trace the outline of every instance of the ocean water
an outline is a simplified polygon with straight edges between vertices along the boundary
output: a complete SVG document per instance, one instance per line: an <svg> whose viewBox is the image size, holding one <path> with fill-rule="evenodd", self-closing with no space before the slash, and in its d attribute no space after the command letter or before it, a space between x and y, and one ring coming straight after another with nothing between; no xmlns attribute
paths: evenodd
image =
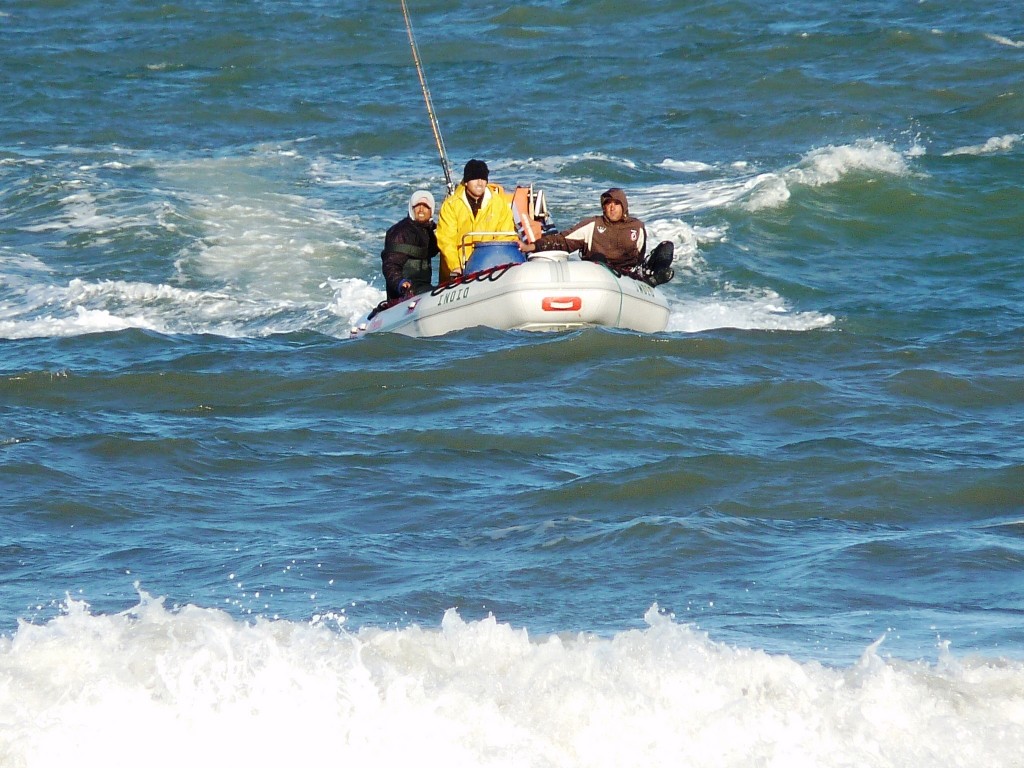
<svg viewBox="0 0 1024 768"><path fill-rule="evenodd" d="M384 232L419 186L443 196L444 181L398 3L262 0L165 3L15 0L0 7L0 766L332 765L826 767L1024 766L1024 17L1017 1L881 0L841 5L825 2L536 0L523 6L412 0L410 15L452 167L483 157L496 181L544 188L556 225L594 213L601 190L621 185L653 238L676 244L668 330L652 335L600 330L538 335L473 329L437 338L349 337L349 328L384 296L378 258Z"/></svg>

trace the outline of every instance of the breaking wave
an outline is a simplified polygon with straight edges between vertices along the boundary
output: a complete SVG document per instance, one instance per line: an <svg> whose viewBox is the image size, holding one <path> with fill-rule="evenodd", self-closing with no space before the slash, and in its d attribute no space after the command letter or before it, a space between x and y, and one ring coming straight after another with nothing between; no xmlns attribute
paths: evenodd
<svg viewBox="0 0 1024 768"><path fill-rule="evenodd" d="M1007 134L1002 136L992 137L982 144L959 147L944 153L944 156L975 155L985 155L1001 153L1010 151L1024 140L1024 134Z"/></svg>
<svg viewBox="0 0 1024 768"><path fill-rule="evenodd" d="M436 628L346 630L344 614L315 616L309 624L277 620L237 621L221 611L189 605L171 609L143 593L137 606L116 615L93 614L85 602L68 599L63 615L41 625L22 623L12 637L0 639L0 760L10 768L123 763L112 752L157 768L195 765L365 764L370 765L442 764L488 766L695 766L808 765L901 768L960 766L968 753L975 765L1011 766L1024 750L1023 665L956 658L941 644L935 663L886 661L877 641L849 668L833 668L720 643L652 607L644 617L644 627L606 637L577 633L537 637L492 618L467 622L450 609Z"/></svg>
<svg viewBox="0 0 1024 768"><path fill-rule="evenodd" d="M811 151L795 166L779 173L765 173L754 178L748 185L749 194L743 203L746 210L755 211L779 207L785 204L791 196L793 188L800 186L813 188L837 183L852 173L870 173L904 177L910 171L905 156L888 143L875 140L861 140L851 145L831 146Z"/></svg>

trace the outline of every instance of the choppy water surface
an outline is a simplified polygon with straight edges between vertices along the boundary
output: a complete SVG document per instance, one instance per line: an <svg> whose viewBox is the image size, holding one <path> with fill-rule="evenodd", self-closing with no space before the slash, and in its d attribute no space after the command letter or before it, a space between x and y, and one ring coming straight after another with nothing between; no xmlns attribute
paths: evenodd
<svg viewBox="0 0 1024 768"><path fill-rule="evenodd" d="M349 328L384 296L378 261L383 235L418 186L443 196L443 180L398 4L287 2L138 5L12 2L0 10L4 104L0 126L0 764L36 768L147 753L151 765L357 760L522 766L1016 766L1024 749L1024 576L1024 246L1024 29L1015 3L969 8L951 2L827 4L541 2L511 8L413 1L412 20L452 164L482 156L505 186L532 182L545 190L558 225L593 213L601 189L623 186L654 240L672 239L678 253L668 331L650 336L598 330L540 335L473 329L436 339L349 338Z"/></svg>

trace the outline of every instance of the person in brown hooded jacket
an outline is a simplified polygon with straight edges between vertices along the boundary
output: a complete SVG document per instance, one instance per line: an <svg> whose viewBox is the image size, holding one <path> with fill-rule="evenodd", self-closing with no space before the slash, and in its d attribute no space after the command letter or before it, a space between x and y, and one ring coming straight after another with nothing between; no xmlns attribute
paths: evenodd
<svg viewBox="0 0 1024 768"><path fill-rule="evenodd" d="M551 250L580 251L583 259L605 263L611 268L654 285L668 282L674 274L671 268L673 245L667 241L660 244L645 262L646 230L643 221L629 215L626 193L621 188L612 188L601 194L602 215L584 219L572 227L560 233L542 236L534 244L521 244L521 249L526 252Z"/></svg>

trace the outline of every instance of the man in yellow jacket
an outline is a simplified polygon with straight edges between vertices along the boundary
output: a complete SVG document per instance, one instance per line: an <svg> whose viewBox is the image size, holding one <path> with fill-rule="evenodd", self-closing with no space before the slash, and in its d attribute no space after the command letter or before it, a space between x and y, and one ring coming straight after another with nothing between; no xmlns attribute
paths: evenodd
<svg viewBox="0 0 1024 768"><path fill-rule="evenodd" d="M467 239L467 243L491 240L516 240L515 227L511 206L511 199L500 185L488 183L489 170L485 162L472 158L465 165L462 182L441 206L436 234L441 256L439 280L443 283L461 274L465 265L474 250L472 244L461 249L463 236L471 232L501 232L509 235L487 235Z"/></svg>

